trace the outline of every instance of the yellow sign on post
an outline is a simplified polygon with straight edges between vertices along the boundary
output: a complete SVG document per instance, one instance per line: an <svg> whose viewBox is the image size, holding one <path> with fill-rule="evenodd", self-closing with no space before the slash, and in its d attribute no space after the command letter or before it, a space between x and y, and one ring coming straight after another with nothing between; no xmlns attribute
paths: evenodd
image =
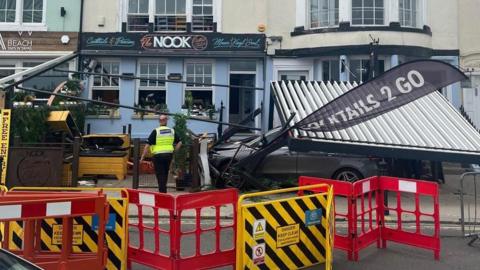
<svg viewBox="0 0 480 270"><path fill-rule="evenodd" d="M5 110L1 110L0 121L1 126L0 143L0 155L3 159L1 171L1 175L0 182L1 185L5 185L6 181L6 178L8 159L9 146L10 130L11 110L7 109L3 109Z"/></svg>
<svg viewBox="0 0 480 270"><path fill-rule="evenodd" d="M333 191L330 185L321 184L309 186L248 194L241 196L238 203L237 246L237 258L236 269L301 269L324 262L326 270L331 270L332 264L333 232ZM311 190L324 188L325 192L309 195L292 197L247 204L244 199L255 197L263 197L283 193L289 193L301 190Z"/></svg>
<svg viewBox="0 0 480 270"><path fill-rule="evenodd" d="M83 225L73 225L73 234L72 241L74 246L82 245L83 243ZM62 243L63 227L64 226L60 224L56 224L51 228L53 228L52 245L61 245Z"/></svg>
<svg viewBox="0 0 480 270"><path fill-rule="evenodd" d="M277 236L276 240L277 246L277 248L279 248L292 245L299 243L300 239L300 224L296 224L292 225L279 227L276 230Z"/></svg>

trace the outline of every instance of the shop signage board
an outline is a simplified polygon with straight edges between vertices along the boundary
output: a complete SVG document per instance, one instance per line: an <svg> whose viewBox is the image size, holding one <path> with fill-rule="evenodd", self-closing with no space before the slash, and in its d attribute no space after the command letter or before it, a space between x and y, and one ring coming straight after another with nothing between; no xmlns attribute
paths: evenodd
<svg viewBox="0 0 480 270"><path fill-rule="evenodd" d="M0 32L0 51L20 52L37 51L75 51L77 47L78 33L74 32L52 32L18 31L10 31L8 32ZM63 36L63 42L61 41Z"/></svg>
<svg viewBox="0 0 480 270"><path fill-rule="evenodd" d="M83 50L132 50L150 52L157 52L180 51L191 52L214 51L243 51L264 52L266 37L262 34L236 34L204 33L195 34L155 33L83 33L81 39L81 46Z"/></svg>

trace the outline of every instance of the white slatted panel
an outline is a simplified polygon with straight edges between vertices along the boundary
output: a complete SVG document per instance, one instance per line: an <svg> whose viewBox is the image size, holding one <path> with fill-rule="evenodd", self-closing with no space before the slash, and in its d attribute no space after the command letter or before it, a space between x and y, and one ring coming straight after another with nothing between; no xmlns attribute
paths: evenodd
<svg viewBox="0 0 480 270"><path fill-rule="evenodd" d="M313 139L340 140L356 143L379 144L404 147L419 147L457 151L480 151L480 135L441 94L435 92L429 95L375 118L344 130L329 132L294 132L295 136L309 137ZM357 86L357 84L344 83L287 81L289 82L272 82L272 88L283 113L297 113L292 124L298 122L314 111L330 102L337 97ZM284 120L290 115L283 115Z"/></svg>

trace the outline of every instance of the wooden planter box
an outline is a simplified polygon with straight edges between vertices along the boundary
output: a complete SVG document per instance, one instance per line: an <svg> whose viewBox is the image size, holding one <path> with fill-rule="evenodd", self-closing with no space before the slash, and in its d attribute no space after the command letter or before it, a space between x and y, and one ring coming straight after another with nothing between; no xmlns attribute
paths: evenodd
<svg viewBox="0 0 480 270"><path fill-rule="evenodd" d="M125 180L127 173L127 168L128 156L125 152L125 155L120 157L98 156L80 156L79 163L79 177L86 175L113 175L119 180Z"/></svg>

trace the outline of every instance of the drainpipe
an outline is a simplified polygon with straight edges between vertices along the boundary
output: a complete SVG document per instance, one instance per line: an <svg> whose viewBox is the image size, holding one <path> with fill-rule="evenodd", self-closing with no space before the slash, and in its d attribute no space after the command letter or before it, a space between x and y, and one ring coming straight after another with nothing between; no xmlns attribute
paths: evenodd
<svg viewBox="0 0 480 270"><path fill-rule="evenodd" d="M84 0L81 0L80 6L81 4L80 11L80 21L78 38L77 43L77 51L79 54L79 56L77 60L77 70L81 71L80 70L81 68L82 58L80 54L81 48L81 38L83 31L83 20L84 4Z"/></svg>

